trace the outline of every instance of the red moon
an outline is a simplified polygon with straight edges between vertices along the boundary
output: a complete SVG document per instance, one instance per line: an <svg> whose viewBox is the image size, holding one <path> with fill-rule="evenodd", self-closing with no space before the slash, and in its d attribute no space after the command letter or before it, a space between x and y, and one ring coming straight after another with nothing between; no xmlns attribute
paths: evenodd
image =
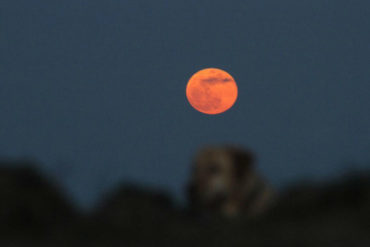
<svg viewBox="0 0 370 247"><path fill-rule="evenodd" d="M192 76L189 80L186 89L186 95L188 100L192 107L200 112L213 115L222 113L226 111L231 108L234 104L237 98L238 94L238 90L237 85L233 77L225 71L215 68L208 68L199 71Z"/></svg>

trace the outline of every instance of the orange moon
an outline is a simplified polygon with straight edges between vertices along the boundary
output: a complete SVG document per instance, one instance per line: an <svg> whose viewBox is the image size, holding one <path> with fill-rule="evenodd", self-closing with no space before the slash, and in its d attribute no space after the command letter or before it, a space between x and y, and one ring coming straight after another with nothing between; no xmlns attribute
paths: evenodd
<svg viewBox="0 0 370 247"><path fill-rule="evenodd" d="M186 91L186 95L188 100L192 107L201 112L207 114L219 114L224 112L231 108L234 104L237 98L238 94L238 90L237 85L233 77L225 71L220 69L214 68L208 68L199 71L192 76L189 80L187 84Z"/></svg>

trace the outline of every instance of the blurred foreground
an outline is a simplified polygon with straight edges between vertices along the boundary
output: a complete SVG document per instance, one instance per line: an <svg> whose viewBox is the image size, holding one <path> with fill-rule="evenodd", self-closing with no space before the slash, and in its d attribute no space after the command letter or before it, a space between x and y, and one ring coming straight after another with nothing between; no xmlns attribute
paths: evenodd
<svg viewBox="0 0 370 247"><path fill-rule="evenodd" d="M58 187L35 170L35 164L18 162L0 162L0 246L125 246L271 246L336 246L361 246L366 247L370 246L370 174L356 174L323 184L297 184L282 191L276 204L267 215L253 220L246 220L241 217L233 220L211 217L198 217L192 214L185 208L177 208L169 195L164 192L133 185L118 186L115 191L105 197L92 213L86 214L77 210L63 195Z"/></svg>

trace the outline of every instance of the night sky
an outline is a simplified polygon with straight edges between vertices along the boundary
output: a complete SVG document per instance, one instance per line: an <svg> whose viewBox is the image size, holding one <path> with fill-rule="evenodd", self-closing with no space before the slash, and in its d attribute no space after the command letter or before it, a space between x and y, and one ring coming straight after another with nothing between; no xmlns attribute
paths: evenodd
<svg viewBox="0 0 370 247"><path fill-rule="evenodd" d="M59 181L81 205L91 206L96 199L119 182L134 182L162 187L180 197L189 172L189 165L193 152L205 144L234 143L248 147L257 153L260 172L278 187L298 179L323 179L338 176L348 171L366 169L370 161L370 1L326 0L237 0L233 1L169 0L1 0L0 5L0 156L4 158L27 158L39 161L42 170ZM233 108L221 115L204 115L191 108L185 97L186 82L194 72L207 67L216 67L228 71L235 79L239 88L239 97Z"/></svg>

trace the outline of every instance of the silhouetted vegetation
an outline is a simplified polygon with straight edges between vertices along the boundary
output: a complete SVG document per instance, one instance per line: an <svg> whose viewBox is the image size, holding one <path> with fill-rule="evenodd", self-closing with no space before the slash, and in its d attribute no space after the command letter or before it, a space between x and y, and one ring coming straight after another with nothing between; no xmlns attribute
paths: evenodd
<svg viewBox="0 0 370 247"><path fill-rule="evenodd" d="M0 246L285 246L370 246L370 174L351 175L328 183L316 184L307 183L294 185L281 192L275 206L267 215L254 220L211 218L201 218L188 214L186 209L176 207L170 196L165 192L134 185L122 185L103 198L92 213L84 214L73 207L58 187L35 169L35 164L28 162L1 162L0 170Z"/></svg>

